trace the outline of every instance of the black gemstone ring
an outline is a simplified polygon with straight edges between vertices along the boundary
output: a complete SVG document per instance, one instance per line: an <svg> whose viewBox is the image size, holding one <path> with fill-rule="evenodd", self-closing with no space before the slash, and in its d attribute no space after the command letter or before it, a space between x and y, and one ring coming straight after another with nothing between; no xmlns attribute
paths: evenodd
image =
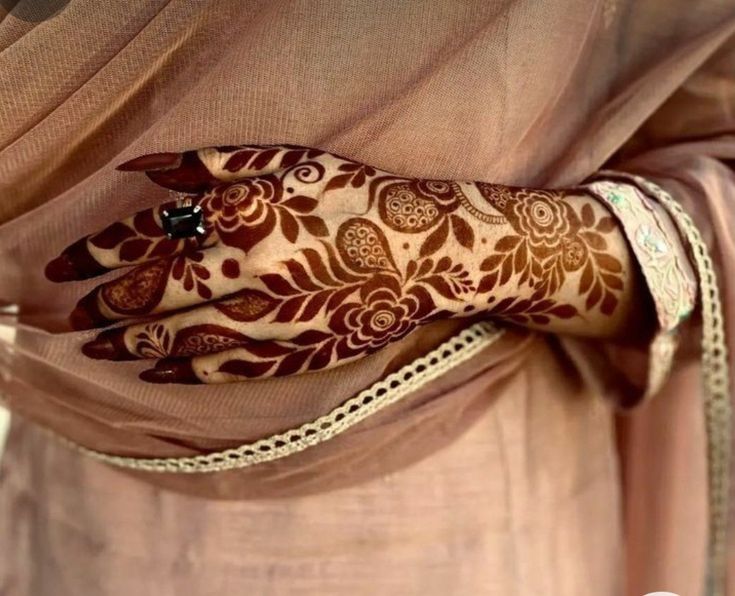
<svg viewBox="0 0 735 596"><path fill-rule="evenodd" d="M174 239L178 239L194 237L205 233L203 211L199 205L192 205L192 198L179 198L176 203L176 207L161 210L161 220L163 229L169 238Z"/></svg>

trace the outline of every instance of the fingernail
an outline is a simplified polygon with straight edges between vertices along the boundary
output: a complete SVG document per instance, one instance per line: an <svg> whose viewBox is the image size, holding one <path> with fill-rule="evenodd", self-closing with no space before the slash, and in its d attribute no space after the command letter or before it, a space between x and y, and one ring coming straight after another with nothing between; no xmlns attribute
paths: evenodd
<svg viewBox="0 0 735 596"><path fill-rule="evenodd" d="M99 275L108 271L109 269L98 263L90 253L87 247L87 237L84 237L66 248L60 255L48 263L45 269L45 275L50 281L57 282L62 282L87 279Z"/></svg>
<svg viewBox="0 0 735 596"><path fill-rule="evenodd" d="M57 282L63 282L77 279L77 271L69 255L63 253L51 261L46 266L45 271L45 275L50 281Z"/></svg>
<svg viewBox="0 0 735 596"><path fill-rule="evenodd" d="M151 180L164 187L183 192L195 193L204 191L213 185L222 182L216 178L212 174L202 162L196 151L187 151L180 155L180 162L175 168L161 169L150 169L145 173Z"/></svg>
<svg viewBox="0 0 735 596"><path fill-rule="evenodd" d="M78 330L90 329L103 326L111 322L108 318L103 315L99 309L98 302L98 289L95 289L84 297L79 301L69 317L69 321L73 329Z"/></svg>
<svg viewBox="0 0 735 596"><path fill-rule="evenodd" d="M125 343L124 338L126 328L122 327L101 332L94 340L93 340L82 345L82 353L89 358L98 359L116 360L116 361L137 359L137 357L129 351Z"/></svg>
<svg viewBox="0 0 735 596"><path fill-rule="evenodd" d="M139 374L139 378L144 381L152 383L159 383L202 384L202 382L196 375L192 367L189 359L183 359L179 360L171 359L163 359L158 362L155 368L146 370Z"/></svg>
<svg viewBox="0 0 735 596"><path fill-rule="evenodd" d="M180 157L180 153L155 153L134 158L123 163L115 168L120 171L136 171L153 170L169 168L178 164Z"/></svg>

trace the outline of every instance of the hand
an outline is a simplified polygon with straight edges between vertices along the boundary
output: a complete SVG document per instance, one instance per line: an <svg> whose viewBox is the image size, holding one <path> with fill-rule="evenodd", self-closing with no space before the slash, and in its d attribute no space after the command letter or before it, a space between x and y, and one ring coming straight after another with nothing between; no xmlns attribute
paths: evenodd
<svg viewBox="0 0 735 596"><path fill-rule="evenodd" d="M103 327L115 321L159 315L153 319L104 331L82 348L87 357L117 360L151 358L160 360L140 377L149 382L216 383L318 370L359 359L435 319L483 314L533 326L586 326L583 310L614 322L627 275L625 261L613 255L625 248L614 221L600 205L582 193L536 191L479 183L407 179L319 150L293 146L246 146L211 148L177 154L147 155L123 164L119 169L145 172L153 181L172 189L191 193L204 214L205 233L193 239L168 239L162 228L160 212L172 203L148 209L74 243L46 267L47 276L55 282L89 278L119 267L135 266L117 279L98 286L80 301L69 319L75 329ZM572 300L563 300L571 279L577 288Z"/></svg>

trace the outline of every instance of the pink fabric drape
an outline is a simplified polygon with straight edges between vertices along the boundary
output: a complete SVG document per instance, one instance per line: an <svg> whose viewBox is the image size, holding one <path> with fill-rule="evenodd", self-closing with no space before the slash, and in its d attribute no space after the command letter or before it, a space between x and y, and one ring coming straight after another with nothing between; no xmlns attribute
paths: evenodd
<svg viewBox="0 0 735 596"><path fill-rule="evenodd" d="M651 176L693 212L717 254L728 305L734 301L728 275L733 251L733 122L732 63L735 10L729 2L633 1L363 3L158 0L144 3L72 1L53 18L34 24L5 14L0 29L0 301L20 305L18 343L1 347L0 390L18 417L3 465L0 509L1 590L10 594L151 593L165 585L215 594L230 590L256 593L619 594L625 579L630 595L658 589L696 595L702 589L706 523L701 404L692 352L655 402L630 416L621 435L624 482L618 477L612 409L600 396L593 366L568 355L556 338L515 331L421 395L352 433L271 466L196 478L125 474L88 460L47 439L30 421L98 450L149 457L188 454L232 446L314 418L455 332L457 324L437 323L352 366L307 376L218 387L147 387L137 381L140 363L89 362L78 351L90 334L68 332L63 319L91 283L54 287L43 276L43 264L70 242L121 216L164 199L164 192L143 178L116 172L113 166L139 154L221 144L287 142L321 147L401 174L536 186L576 184L600 168L628 141L615 166ZM712 136L708 141L684 142L700 133ZM625 501L625 536L619 507Z"/></svg>

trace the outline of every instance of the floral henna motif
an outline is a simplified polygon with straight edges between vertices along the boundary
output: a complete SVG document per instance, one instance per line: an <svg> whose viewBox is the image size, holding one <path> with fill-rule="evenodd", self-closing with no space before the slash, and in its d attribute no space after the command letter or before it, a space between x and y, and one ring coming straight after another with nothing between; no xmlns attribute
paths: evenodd
<svg viewBox="0 0 735 596"><path fill-rule="evenodd" d="M231 152L222 171L243 174L270 168L275 173L242 180L242 184L224 184L207 170L193 151L182 154L156 154L135 159L121 166L121 170L138 170L148 167L155 168L147 172L153 179L167 187L187 190L192 184L202 197L191 199L202 207L205 217L205 234L185 239L168 239L160 223L161 211L176 206L174 202L165 203L156 208L142 211L129 220L114 223L102 231L79 240L65 249L61 255L48 264L45 275L53 281L66 281L90 278L109 271L109 267L101 263L97 256L103 253L111 255L104 260L118 261L121 265L174 255L182 251L209 246L220 240L215 232L223 232L226 243L248 249L261 240L278 224L287 239L295 243L301 226L314 236L326 236L328 232L323 220L310 214L317 205L316 199L305 196L293 196L281 202L285 177L290 176L298 183L307 185L320 182L325 175L324 165L314 160L325 154L319 150L286 145L277 147L223 147L218 150ZM248 225L251 229L246 241L242 232Z"/></svg>
<svg viewBox="0 0 735 596"><path fill-rule="evenodd" d="M227 360L219 366L217 372L228 373L247 377L258 376L279 376L323 369L338 362L346 362L372 353L382 348L388 343L404 337L417 327L446 313L438 313L429 292L421 286L413 286L404 291L396 277L389 275L377 275L361 286L354 299L336 308L329 318L328 327L330 332L307 331L294 338L291 342L265 342L259 346L249 345L243 346L250 357Z"/></svg>
<svg viewBox="0 0 735 596"><path fill-rule="evenodd" d="M597 220L591 206L584 203L578 215L561 193L508 188L479 183L478 187L485 198L506 217L514 233L501 237L494 245L495 253L484 259L480 265L480 270L487 273L480 280L478 293L487 293L510 282L521 286L525 284L532 289L531 300L538 301L552 296L565 284L568 274L581 271L578 288L580 294L586 296L585 307L587 311L598 305L602 314L611 315L619 301L614 292L623 290L622 263L606 252L608 248L604 235L616 228L615 220L609 215Z"/></svg>
<svg viewBox="0 0 735 596"><path fill-rule="evenodd" d="M316 199L285 188L285 178L303 185L318 183L324 178L325 167L318 162L298 160L317 155L312 151L295 149L284 153L279 150L281 164L288 165L284 170L232 184L219 184L195 200L203 210L206 234L198 237L172 240L167 237L160 223L160 212L174 203L143 211L126 221L113 224L101 232L74 244L46 268L51 279L87 278L107 271L90 253L90 248L112 253L121 264L164 258L172 259L172 278L182 282L183 289L188 292L195 291L201 299L210 300L213 294L207 282L212 273L200 263L204 255L195 248L219 243L241 249L246 254L256 245L274 233L276 226L287 241L296 243L302 229L312 236L319 238L327 236L329 231L323 219L312 214L319 203ZM157 277L154 285L152 276L159 266L151 268L144 264L129 276L109 285L99 296L109 310L123 317L148 314L157 306L165 291L166 277ZM88 296L78 304L71 318L73 328L80 329L106 324L108 320L99 310L96 297ZM265 167L271 160L270 150L267 159L249 159L244 167ZM234 270L229 266L222 271L226 277Z"/></svg>
<svg viewBox="0 0 735 596"><path fill-rule="evenodd" d="M249 289L213 306L236 322L301 323L319 320L318 326L289 340L275 343L249 341L243 336L230 347L240 347L249 356L224 361L217 371L245 376L281 375L321 369L334 363L369 354L404 336L417 327L437 318L451 316L451 312L438 308L432 295L435 291L441 296L455 298L472 290L469 273L462 265L454 265L447 256L435 262L431 259L412 261L405 278L399 274L383 232L369 220L353 218L344 222L336 239L337 250L325 243L326 259L317 250L307 249L302 252L303 263L293 258L284 262L287 274L266 274L260 277L270 292ZM196 336L201 336L195 343L198 348L221 351L207 325L196 325L180 330L171 342L169 356L179 356L183 353L175 348L182 333L190 345ZM137 339L145 341L136 347L137 353L154 341L147 337L156 329L147 327ZM166 379L170 376L159 367L146 375L147 380Z"/></svg>
<svg viewBox="0 0 735 596"><path fill-rule="evenodd" d="M404 291L395 275L377 275L359 287L353 299L338 306L339 299L334 301L326 310L334 309L328 320L328 332L313 330L303 332L288 341L256 342L232 331L228 336L220 326L215 332L210 325L191 326L178 332L168 354L173 357L217 352L236 347L241 348L238 358L229 359L220 364L216 372L227 373L246 377L279 376L319 370L339 362L344 362L373 353L386 345L403 337L419 326L450 313L438 311L428 290L417 284ZM170 366L180 373L185 370L187 382L198 382L190 365L168 360L145 374L146 381L167 382L170 378Z"/></svg>
<svg viewBox="0 0 735 596"><path fill-rule="evenodd" d="M370 353L382 347L387 343L401 338L416 327L426 322L437 309L430 292L421 285L417 284L404 288L396 276L379 274L372 277L360 287L355 300L343 304L332 313L328 324L331 331L342 338L344 350L355 355L363 353Z"/></svg>
<svg viewBox="0 0 735 596"><path fill-rule="evenodd" d="M301 182L313 183L322 180L324 173L324 167L315 162L299 164L280 174L273 174L241 181L235 184L217 186L201 200L205 220L216 232L222 244L239 248L246 253L272 233L278 224L284 238L293 243L297 242L301 227L312 235L319 237L327 236L329 232L323 219L309 214L317 207L318 201L312 197L297 195L284 200L284 177L293 171L295 178Z"/></svg>

